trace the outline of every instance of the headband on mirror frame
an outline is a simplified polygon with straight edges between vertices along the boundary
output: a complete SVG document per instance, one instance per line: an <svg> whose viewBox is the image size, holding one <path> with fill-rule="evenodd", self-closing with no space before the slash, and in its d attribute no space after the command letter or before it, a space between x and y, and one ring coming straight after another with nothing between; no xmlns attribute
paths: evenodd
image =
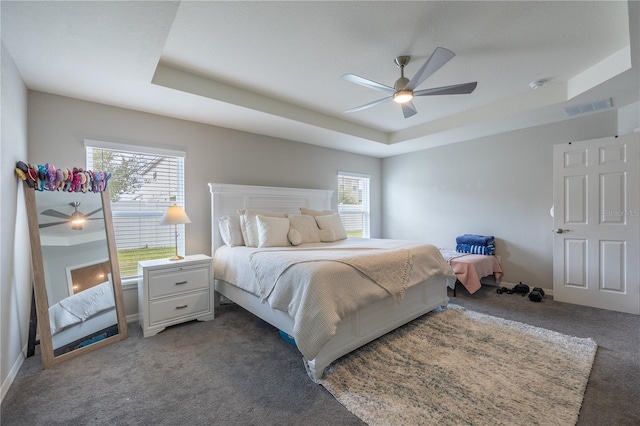
<svg viewBox="0 0 640 426"><path fill-rule="evenodd" d="M60 169L49 163L34 166L18 160L15 169L16 175L22 180L26 182L29 187L39 191L44 191L87 192L102 192L107 188L108 182L112 175L112 172L85 170L75 167L72 169Z"/></svg>

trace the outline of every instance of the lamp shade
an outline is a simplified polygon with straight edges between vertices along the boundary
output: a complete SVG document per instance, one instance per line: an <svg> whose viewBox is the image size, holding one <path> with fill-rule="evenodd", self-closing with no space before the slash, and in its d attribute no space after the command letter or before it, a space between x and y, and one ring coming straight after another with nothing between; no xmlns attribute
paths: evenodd
<svg viewBox="0 0 640 426"><path fill-rule="evenodd" d="M159 224L162 225L169 225L173 224L175 225L180 224L191 223L191 221L186 213L183 208L174 204L166 210Z"/></svg>

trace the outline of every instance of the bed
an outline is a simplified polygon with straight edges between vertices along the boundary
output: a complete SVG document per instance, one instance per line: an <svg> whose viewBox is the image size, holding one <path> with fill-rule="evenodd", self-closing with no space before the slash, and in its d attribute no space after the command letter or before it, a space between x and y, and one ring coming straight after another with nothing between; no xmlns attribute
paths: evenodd
<svg viewBox="0 0 640 426"><path fill-rule="evenodd" d="M497 284L499 284L503 273L498 260L494 255L487 255L460 253L452 250L440 249L441 253L451 266L456 276L457 282L460 282L471 295L481 288L481 278L493 276ZM455 295L455 286L454 288L454 297Z"/></svg>
<svg viewBox="0 0 640 426"><path fill-rule="evenodd" d="M223 242L219 225L220 219L227 220L242 209L275 212L282 214L300 214L302 208L325 212L330 210L333 191L323 190L237 185L210 183L212 222L212 251L214 259L214 281L216 305L222 296L237 304L295 339L295 343L303 356L310 376L318 380L332 361L408 322L432 310L447 306L448 300L446 288L455 282L453 271L436 248L431 245L393 240L342 239L335 241L304 243L294 247L233 247ZM383 276L387 270L404 277L400 285ZM375 264L394 257L400 263L382 267ZM364 250L377 261L372 261L361 255ZM327 287L316 287L320 281L329 283ZM335 311L324 311L325 305L331 305ZM342 290L355 298L343 297ZM348 285L335 284L347 280ZM304 282L314 284L305 286Z"/></svg>
<svg viewBox="0 0 640 426"><path fill-rule="evenodd" d="M52 336L54 354L58 355L90 343L97 339L106 338L118 332L113 288L110 280L68 297L49 307L49 320Z"/></svg>

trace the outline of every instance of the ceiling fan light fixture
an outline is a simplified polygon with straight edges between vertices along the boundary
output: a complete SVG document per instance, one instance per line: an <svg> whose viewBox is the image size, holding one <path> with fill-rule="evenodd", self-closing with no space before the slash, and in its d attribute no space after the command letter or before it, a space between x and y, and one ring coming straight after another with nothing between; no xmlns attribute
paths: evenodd
<svg viewBox="0 0 640 426"><path fill-rule="evenodd" d="M86 220L85 216L81 214L82 213L75 211L77 212L72 213L70 221L72 225L80 225L85 224Z"/></svg>
<svg viewBox="0 0 640 426"><path fill-rule="evenodd" d="M403 90L396 92L393 96L394 103L395 102L401 104L406 103L412 100L413 98L413 92L409 90Z"/></svg>

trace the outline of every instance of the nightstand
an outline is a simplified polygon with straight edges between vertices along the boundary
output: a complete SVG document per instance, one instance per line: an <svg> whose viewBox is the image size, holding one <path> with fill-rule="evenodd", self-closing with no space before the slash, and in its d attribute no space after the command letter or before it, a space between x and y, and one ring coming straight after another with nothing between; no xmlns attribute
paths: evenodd
<svg viewBox="0 0 640 426"><path fill-rule="evenodd" d="M138 273L141 277L138 283L138 295L139 321L145 337L153 336L169 326L196 319L202 321L208 321L214 319L214 292L212 288L213 279L212 268L212 258L205 255L186 256L183 260L173 261L168 259L144 261L138 262Z"/></svg>

